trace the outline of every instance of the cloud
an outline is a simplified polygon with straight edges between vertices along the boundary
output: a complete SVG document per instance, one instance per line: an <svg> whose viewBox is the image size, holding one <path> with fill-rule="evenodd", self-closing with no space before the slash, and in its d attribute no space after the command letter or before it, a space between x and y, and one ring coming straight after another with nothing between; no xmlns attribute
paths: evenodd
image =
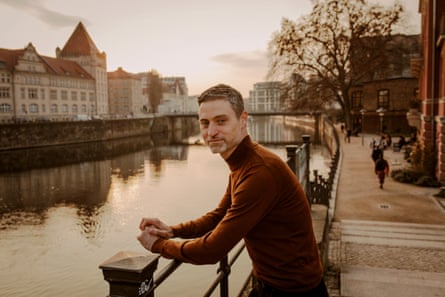
<svg viewBox="0 0 445 297"><path fill-rule="evenodd" d="M256 68L264 68L267 64L267 56L265 51L255 50L255 51L228 53L218 55L210 57L210 60L219 63L223 64L230 67L237 68L245 68L249 69Z"/></svg>
<svg viewBox="0 0 445 297"><path fill-rule="evenodd" d="M75 24L81 21L87 26L91 23L89 21L81 17L64 14L47 8L42 0L0 0L0 4L6 5L16 9L32 15L50 27L55 28L71 27Z"/></svg>

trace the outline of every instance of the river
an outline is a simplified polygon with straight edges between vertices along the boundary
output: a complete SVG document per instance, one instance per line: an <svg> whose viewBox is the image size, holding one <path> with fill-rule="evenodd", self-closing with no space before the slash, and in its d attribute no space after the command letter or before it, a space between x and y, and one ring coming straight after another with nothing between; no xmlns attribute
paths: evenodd
<svg viewBox="0 0 445 297"><path fill-rule="evenodd" d="M155 141L148 136L111 142L1 153L0 200L0 296L19 297L32 295L41 297L66 296L74 297L107 296L108 284L104 279L99 264L119 251L145 252L136 239L140 219L144 216L156 216L171 224L194 218L215 207L224 192L228 177L228 168L219 155L212 155L199 139L199 135L183 138L185 144L171 144L167 141ZM184 264L156 290L155 296L198 296L203 294L215 276L217 267L209 265L197 266ZM285 159L285 150L282 143L294 141L289 136L296 136L295 143L301 143L300 134L311 132L305 128L295 134L295 125L284 122L279 118L273 123L262 120L249 120L251 136L255 140L268 138L268 147ZM231 292L237 292L250 268L249 259L244 254L234 268L230 282ZM312 146L311 168L326 172L330 159L328 152L322 147ZM161 261L158 268L162 268L165 262Z"/></svg>

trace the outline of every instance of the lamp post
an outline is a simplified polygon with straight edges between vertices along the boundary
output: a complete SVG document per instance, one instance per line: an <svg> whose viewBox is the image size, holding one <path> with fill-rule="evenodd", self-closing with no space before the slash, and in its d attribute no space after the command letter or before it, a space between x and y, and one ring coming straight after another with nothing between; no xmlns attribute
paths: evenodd
<svg viewBox="0 0 445 297"><path fill-rule="evenodd" d="M361 126L362 142L362 147L364 144L364 116L366 112L366 109L361 109L360 112L362 117Z"/></svg>
<svg viewBox="0 0 445 297"><path fill-rule="evenodd" d="M383 108L381 107L375 111L378 113L380 120L380 134L383 134L383 124L384 114L386 110Z"/></svg>

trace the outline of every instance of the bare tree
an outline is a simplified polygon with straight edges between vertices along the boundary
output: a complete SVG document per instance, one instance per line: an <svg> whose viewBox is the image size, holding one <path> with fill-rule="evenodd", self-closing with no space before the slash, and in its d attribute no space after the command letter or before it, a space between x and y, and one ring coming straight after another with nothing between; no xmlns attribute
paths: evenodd
<svg viewBox="0 0 445 297"><path fill-rule="evenodd" d="M366 0L313 0L313 11L295 22L283 17L280 31L275 33L269 44L270 62L269 78L279 75L297 73L306 79L309 85L310 96L319 96L318 100L326 102L336 102L342 109L347 126L351 128L351 106L349 96L350 87L382 70L386 62L385 45L390 39L393 26L398 22L404 7L398 4L386 9L379 5L373 4L368 4Z"/></svg>
<svg viewBox="0 0 445 297"><path fill-rule="evenodd" d="M162 97L162 83L159 75L156 70L152 70L147 73L147 89L148 101L150 105L150 108L151 112L155 113L158 111L158 107L161 101Z"/></svg>

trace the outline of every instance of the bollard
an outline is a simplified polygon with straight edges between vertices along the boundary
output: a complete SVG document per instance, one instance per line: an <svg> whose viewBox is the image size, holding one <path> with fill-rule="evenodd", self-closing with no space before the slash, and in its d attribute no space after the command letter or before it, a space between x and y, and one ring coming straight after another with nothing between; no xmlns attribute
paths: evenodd
<svg viewBox="0 0 445 297"><path fill-rule="evenodd" d="M102 263L99 267L103 272L104 278L110 285L109 297L125 297L154 296L153 287L153 274L157 267L159 256L143 254L131 252L120 252Z"/></svg>

